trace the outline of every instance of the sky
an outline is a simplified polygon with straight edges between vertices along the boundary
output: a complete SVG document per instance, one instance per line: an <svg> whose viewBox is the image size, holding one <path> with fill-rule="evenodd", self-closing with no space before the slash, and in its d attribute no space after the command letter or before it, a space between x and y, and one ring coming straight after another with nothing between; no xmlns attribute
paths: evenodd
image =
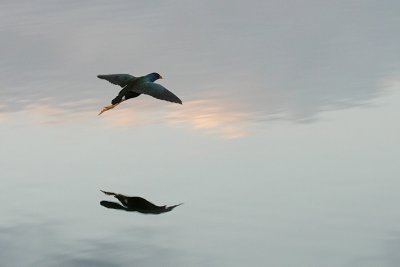
<svg viewBox="0 0 400 267"><path fill-rule="evenodd" d="M130 73L137 76L156 71L166 78L161 82L182 98L186 105L178 110L182 110L180 117L188 113L230 113L233 120L244 117L248 120L266 120L277 117L286 119L307 121L315 119L320 111L364 104L380 93L381 84L394 78L398 69L399 19L391 1L384 1L377 10L375 1L338 1L334 3L321 3L317 1L287 1L283 3L276 1L233 1L228 4L224 1L204 1L198 4L191 1L157 1L132 5L125 1L116 3L85 1L45 1L39 6L26 1L5 1L2 8L1 25L2 36L1 49L5 53L1 62L2 109L3 113L27 109L38 109L42 112L95 112L108 103L116 94L118 89L96 78L96 74L117 73ZM138 100L141 109L152 110L161 103ZM205 109L198 111L198 106Z"/></svg>

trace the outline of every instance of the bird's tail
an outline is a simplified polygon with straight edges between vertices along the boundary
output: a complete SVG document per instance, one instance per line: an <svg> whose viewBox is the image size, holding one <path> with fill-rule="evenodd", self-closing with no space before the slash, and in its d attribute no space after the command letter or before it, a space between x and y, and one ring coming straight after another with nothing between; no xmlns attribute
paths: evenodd
<svg viewBox="0 0 400 267"><path fill-rule="evenodd" d="M104 190L99 190L102 192L107 195L114 195L112 196L118 195L116 193L103 191Z"/></svg>

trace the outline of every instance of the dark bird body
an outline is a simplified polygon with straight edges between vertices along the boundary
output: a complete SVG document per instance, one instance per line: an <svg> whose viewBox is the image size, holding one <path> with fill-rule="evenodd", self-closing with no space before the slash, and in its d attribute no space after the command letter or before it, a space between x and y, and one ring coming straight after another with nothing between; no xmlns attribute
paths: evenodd
<svg viewBox="0 0 400 267"><path fill-rule="evenodd" d="M153 82L163 77L157 73L151 73L144 76L139 77L135 77L129 74L120 74L98 75L97 78L104 79L116 85L118 85L123 88L119 93L111 102L112 105L105 107L99 114L99 115L104 112L115 107L115 106L128 99L137 97L142 94L146 94L165 101L182 104L182 102L177 96L161 85Z"/></svg>
<svg viewBox="0 0 400 267"><path fill-rule="evenodd" d="M158 214L170 211L181 204L170 206L158 206L150 202L143 198L135 196L136 197L131 197L120 194L117 194L112 192L108 192L100 190L102 192L107 195L111 195L118 199L122 205L115 202L105 201L100 202L101 205L107 208L117 209L129 211L136 211L141 213L150 214Z"/></svg>

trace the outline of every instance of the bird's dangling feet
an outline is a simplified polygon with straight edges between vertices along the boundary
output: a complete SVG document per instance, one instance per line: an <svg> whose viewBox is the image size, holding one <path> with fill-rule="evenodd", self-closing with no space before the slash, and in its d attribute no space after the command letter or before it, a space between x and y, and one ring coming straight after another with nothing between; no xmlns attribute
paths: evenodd
<svg viewBox="0 0 400 267"><path fill-rule="evenodd" d="M100 115L106 111L107 111L116 107L119 103L115 104L113 104L105 107L102 109L98 115Z"/></svg>

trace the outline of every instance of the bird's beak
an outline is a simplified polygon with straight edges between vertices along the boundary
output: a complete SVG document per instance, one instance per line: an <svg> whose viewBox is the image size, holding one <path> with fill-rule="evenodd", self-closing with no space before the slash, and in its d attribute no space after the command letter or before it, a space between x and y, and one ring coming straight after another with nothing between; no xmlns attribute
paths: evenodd
<svg viewBox="0 0 400 267"><path fill-rule="evenodd" d="M160 79L164 79L163 78L160 74Z"/></svg>
<svg viewBox="0 0 400 267"><path fill-rule="evenodd" d="M105 107L102 109L98 115L98 116L105 112L106 111L110 110L116 107L119 103L115 104L113 104Z"/></svg>

